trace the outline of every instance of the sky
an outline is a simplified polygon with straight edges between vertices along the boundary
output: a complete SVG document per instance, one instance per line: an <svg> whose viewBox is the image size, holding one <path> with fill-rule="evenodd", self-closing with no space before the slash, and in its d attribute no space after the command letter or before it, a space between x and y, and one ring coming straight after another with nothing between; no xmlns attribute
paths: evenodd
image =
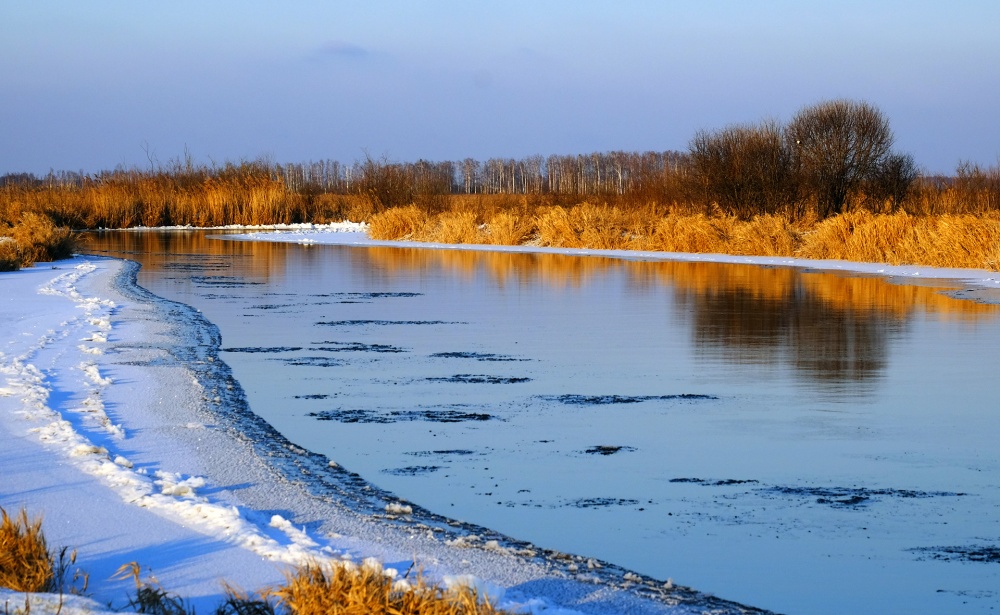
<svg viewBox="0 0 1000 615"><path fill-rule="evenodd" d="M910 153L926 173L952 173L961 160L992 167L1000 163L1000 36L1000 4L994 0L817 2L797 0L632 1L616 3L576 0L483 2L379 0L360 2L231 0L152 2L135 1L5 0L0 5L0 172L97 171L123 166L144 168L189 157L206 164L263 158L282 163L329 159L351 162L369 155L399 161L480 159L610 151L686 150L695 131L771 119L787 122L802 108L829 99L864 100L880 108L890 121L899 151Z"/></svg>

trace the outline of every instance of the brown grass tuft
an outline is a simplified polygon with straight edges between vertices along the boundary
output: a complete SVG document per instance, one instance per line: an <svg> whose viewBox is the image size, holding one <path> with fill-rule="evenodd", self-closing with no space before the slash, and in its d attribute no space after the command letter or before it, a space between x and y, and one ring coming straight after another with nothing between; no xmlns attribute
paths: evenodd
<svg viewBox="0 0 1000 615"><path fill-rule="evenodd" d="M423 241L457 244L475 244L482 243L483 235L477 223L477 217L475 213L467 211L448 211L428 220L424 228L416 233L414 238Z"/></svg>
<svg viewBox="0 0 1000 615"><path fill-rule="evenodd" d="M21 592L37 592L48 591L53 587L56 575L55 566L42 532L40 517L30 522L24 509L14 518L10 517L6 511L0 506L0 586Z"/></svg>
<svg viewBox="0 0 1000 615"><path fill-rule="evenodd" d="M36 262L46 262L71 257L77 245L75 237L69 229L62 227L57 227L48 216L32 212L26 212L21 215L20 222L9 231L15 245L22 266L26 266Z"/></svg>
<svg viewBox="0 0 1000 615"><path fill-rule="evenodd" d="M295 615L326 615L332 613L376 615L490 615L500 613L488 600L481 600L474 590L466 588L447 590L426 584L420 577L414 584L400 584L384 574L380 567L365 565L358 568L343 566L327 567L313 566L302 568L287 580L286 584L271 593Z"/></svg>
<svg viewBox="0 0 1000 615"><path fill-rule="evenodd" d="M379 240L397 240L410 238L422 231L427 222L427 214L415 206L411 206L393 208L383 211L372 216L369 221L369 234L371 238Z"/></svg>
<svg viewBox="0 0 1000 615"><path fill-rule="evenodd" d="M510 246L522 245L529 239L534 229L534 221L526 216L510 212L499 212L491 217L486 226L485 242L493 245Z"/></svg>
<svg viewBox="0 0 1000 615"><path fill-rule="evenodd" d="M15 271L19 269L21 265L21 259L17 249L17 245L12 238L5 236L0 236L0 272Z"/></svg>
<svg viewBox="0 0 1000 615"><path fill-rule="evenodd" d="M734 224L728 253L739 255L780 256L792 256L800 243L800 234L793 226L786 216L767 214L753 217L749 222L741 222Z"/></svg>
<svg viewBox="0 0 1000 615"><path fill-rule="evenodd" d="M866 262L878 262L896 265L917 264L944 267L977 268L1000 270L1000 219L992 216L950 215L915 217L904 212L888 215L874 215L864 211L845 214L820 222L812 232L805 234L803 244L796 256L820 259L839 259Z"/></svg>
<svg viewBox="0 0 1000 615"><path fill-rule="evenodd" d="M689 216L673 215L665 217L657 223L650 242L650 249L668 252L708 253L721 252L728 238L728 231L732 221L724 218L712 219L701 213Z"/></svg>

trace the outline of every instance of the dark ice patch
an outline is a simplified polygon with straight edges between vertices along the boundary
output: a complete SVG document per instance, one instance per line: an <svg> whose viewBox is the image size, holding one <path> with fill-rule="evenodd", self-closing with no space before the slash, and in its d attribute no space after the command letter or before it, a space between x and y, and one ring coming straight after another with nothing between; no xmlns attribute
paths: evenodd
<svg viewBox="0 0 1000 615"><path fill-rule="evenodd" d="M430 377L425 379L430 382L464 383L469 384L509 384L530 382L532 378L522 377L507 377L486 375L462 374L459 374L447 377Z"/></svg>
<svg viewBox="0 0 1000 615"><path fill-rule="evenodd" d="M290 308L299 306L292 304L258 304L249 306L248 309L265 310L276 310Z"/></svg>
<svg viewBox="0 0 1000 615"><path fill-rule="evenodd" d="M264 285L264 282L248 281L240 277L234 276L191 276L191 281L196 285L204 287L231 288L238 288L248 286L255 286Z"/></svg>
<svg viewBox="0 0 1000 615"><path fill-rule="evenodd" d="M953 561L987 563L1000 563L1000 547L989 545L970 545L966 546L925 547L909 549L909 551L920 554L921 559L929 559L949 562Z"/></svg>
<svg viewBox="0 0 1000 615"><path fill-rule="evenodd" d="M407 452L404 454L419 457L429 457L462 456L475 455L475 451L464 449L454 449L452 450L418 451Z"/></svg>
<svg viewBox="0 0 1000 615"><path fill-rule="evenodd" d="M512 362L529 361L530 359L519 358L506 355L501 355L489 353L467 352L442 352L429 355L433 358L448 358L471 359L489 362Z"/></svg>
<svg viewBox="0 0 1000 615"><path fill-rule="evenodd" d="M492 415L484 413L479 413L448 409L425 409L386 411L355 409L338 409L308 413L309 416L326 421L335 421L348 424L386 424L402 422L422 421L442 423L451 423L485 421L493 419Z"/></svg>
<svg viewBox="0 0 1000 615"><path fill-rule="evenodd" d="M584 453L589 454L607 456L615 454L623 451L626 452L633 452L637 450L636 448L629 446L619 446L600 445L587 448Z"/></svg>
<svg viewBox="0 0 1000 615"><path fill-rule="evenodd" d="M437 325L468 324L463 322L432 320L367 320L358 319L354 320L322 321L315 323L320 326L379 326L402 325Z"/></svg>
<svg viewBox="0 0 1000 615"><path fill-rule="evenodd" d="M568 405L589 406L597 405L630 404L651 401L698 400L715 400L719 398L713 395L691 394L656 395L644 396L604 395L596 395L590 396L586 395L566 394L555 396L547 395L538 397L546 401L552 401Z"/></svg>
<svg viewBox="0 0 1000 615"><path fill-rule="evenodd" d="M282 347L233 347L220 349L221 352L242 353L273 353L292 352L302 350L302 347Z"/></svg>
<svg viewBox="0 0 1000 615"><path fill-rule="evenodd" d="M299 357L282 359L276 358L268 359L274 361L280 361L290 366L328 367L333 367L343 365L342 361L328 357L306 356L308 357Z"/></svg>
<svg viewBox="0 0 1000 615"><path fill-rule="evenodd" d="M675 478L668 481L672 483L684 483L697 484L703 486L727 486L749 484L757 484L759 481L752 479L721 479L681 478Z"/></svg>
<svg viewBox="0 0 1000 615"><path fill-rule="evenodd" d="M357 299L397 298L404 298L422 296L424 293L414 292L345 292L341 293L313 294L310 297L327 298L347 297Z"/></svg>
<svg viewBox="0 0 1000 615"><path fill-rule="evenodd" d="M314 350L318 350L328 352L366 352L389 353L403 353L408 351L406 349L384 344L366 344L358 342L336 342L329 341L325 342L313 342Z"/></svg>
<svg viewBox="0 0 1000 615"><path fill-rule="evenodd" d="M294 396L295 399L299 399L320 400L328 399L332 396L328 394L306 394L304 395L298 395Z"/></svg>
<svg viewBox="0 0 1000 615"><path fill-rule="evenodd" d="M421 466L410 466L381 470L382 473L398 476L414 476L432 473L438 471L442 467L433 465L425 465Z"/></svg>
<svg viewBox="0 0 1000 615"><path fill-rule="evenodd" d="M162 265L162 269L167 270L192 272L195 271L208 271L229 269L230 265L223 263L166 263Z"/></svg>
<svg viewBox="0 0 1000 615"><path fill-rule="evenodd" d="M564 506L568 507L585 508L602 508L616 506L633 506L639 504L638 500L632 499L614 498L598 497L596 498L583 498L566 502Z"/></svg>
<svg viewBox="0 0 1000 615"><path fill-rule="evenodd" d="M798 487L776 486L759 490L761 492L787 496L815 499L816 503L830 506L834 508L857 509L884 498L919 499L937 497L959 497L967 494L956 492L930 491L923 491L904 489L876 489L848 487Z"/></svg>

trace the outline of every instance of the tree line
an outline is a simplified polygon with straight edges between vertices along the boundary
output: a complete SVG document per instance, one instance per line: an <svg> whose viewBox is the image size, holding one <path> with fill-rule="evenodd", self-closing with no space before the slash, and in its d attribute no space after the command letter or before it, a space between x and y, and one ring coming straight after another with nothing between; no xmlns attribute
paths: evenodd
<svg viewBox="0 0 1000 615"><path fill-rule="evenodd" d="M430 211L446 209L454 195L520 195L539 203L571 204L590 200L620 207L657 205L691 212L722 213L748 220L756 215L780 213L793 218L811 215L823 219L853 208L885 213L902 209L915 213L978 213L1000 209L1000 169L961 164L952 177L921 176L911 155L893 151L894 137L884 113L868 103L836 99L803 108L786 126L772 120L696 132L685 151L639 152L616 151L590 154L405 162L367 156L350 164L332 160L303 163L277 164L263 160L207 166L193 164L190 158L142 170L131 168L88 174L81 172L51 172L43 177L23 173L0 176L1 190L58 191L93 191L115 187L121 198L137 199L144 210L150 210L149 200L160 200L165 208L174 200L199 192L219 193L219 186L232 185L255 199L266 190L268 201L294 219L308 214L311 205L339 195L364 200L372 212L414 203ZM280 191L296 203L278 203ZM155 220L159 214L154 211L143 216Z"/></svg>

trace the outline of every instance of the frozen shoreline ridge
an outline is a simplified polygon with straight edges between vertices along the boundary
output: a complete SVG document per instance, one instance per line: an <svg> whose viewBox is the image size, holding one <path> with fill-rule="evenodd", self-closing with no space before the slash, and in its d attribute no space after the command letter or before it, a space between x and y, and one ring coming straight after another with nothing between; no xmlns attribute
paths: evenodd
<svg viewBox="0 0 1000 615"><path fill-rule="evenodd" d="M250 412L240 387L218 356L219 331L192 308L157 298L135 285L136 265L110 259L79 257L70 260L0 275L0 316L5 324L0 340L0 505L12 513L23 507L45 517L44 529L50 545L79 549L79 565L91 575L91 600L81 608L124 607L131 580L109 581L117 567L135 560L169 591L179 594L200 612L208 612L224 600L223 580L250 591L282 581L287 567L317 560L361 562L372 557L401 576L415 563L430 577L445 583L475 583L503 607L528 612L640 613L760 612L582 557L555 554L482 528L455 522L396 499L322 457L296 447ZM0 601L23 605L23 598L0 589Z"/></svg>

